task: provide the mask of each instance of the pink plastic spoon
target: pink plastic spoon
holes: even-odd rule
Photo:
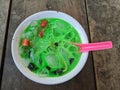
[[[105,41],[107,42],[102,42],[94,43],[82,44],[72,43],[75,45],[79,47],[80,47],[80,52],[94,51],[97,50],[109,49],[112,48],[112,42],[110,41]]]

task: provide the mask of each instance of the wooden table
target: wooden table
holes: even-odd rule
[[[1,86],[1,90],[120,90],[120,0],[0,0],[0,74]],[[93,52],[89,54],[88,60],[82,71],[74,78],[71,80],[62,84],[50,86],[44,85],[39,84],[32,81],[23,76],[17,68],[14,63],[11,54],[11,40],[16,28],[24,19],[30,15],[40,11],[44,11],[45,10],[55,10],[64,12],[71,15],[72,16],[79,21],[85,30],[89,38],[89,41],[92,42],[106,41],[111,40],[113,43],[113,48],[108,50],[96,51]]]

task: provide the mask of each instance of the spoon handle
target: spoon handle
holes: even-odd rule
[[[96,43],[82,44],[74,44],[79,47],[80,47],[80,52],[84,52],[91,51],[99,50],[108,49],[112,48],[112,42],[111,41],[107,41],[105,42],[100,42]]]

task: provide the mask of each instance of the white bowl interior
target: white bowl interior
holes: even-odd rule
[[[32,20],[36,20],[44,18],[59,18],[64,20],[68,22],[76,29],[80,36],[82,41],[82,43],[88,43],[88,39],[86,34],[84,30],[80,24],[72,17],[67,14],[61,12],[55,11],[41,11],[43,12],[39,12],[30,16],[23,21],[18,27],[15,32],[12,40],[12,45],[11,50],[12,48],[12,53],[13,59],[16,65],[21,72],[23,74],[28,78],[34,81],[42,84],[46,84],[49,85],[62,83],[69,80],[75,76],[81,71],[87,60],[88,54],[88,52],[82,53],[82,55],[80,59],[80,60],[75,68],[70,72],[69,73],[59,77],[42,77],[38,76],[26,68],[22,63],[21,57],[20,56],[18,52],[18,46],[20,37],[24,29],[29,25]]]

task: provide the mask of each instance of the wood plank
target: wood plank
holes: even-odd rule
[[[1,64],[2,60],[3,50],[5,38],[6,29],[7,23],[8,14],[10,2],[10,0],[0,0],[0,70],[1,68]]]
[[[59,85],[49,86],[39,84],[32,81],[23,76],[17,68],[14,63],[11,55],[11,51],[10,46],[12,37],[15,30],[18,25],[23,20],[28,16],[34,13],[45,10],[55,10],[65,12],[69,14],[78,20],[83,26],[86,30],[87,34],[88,33],[88,29],[86,17],[85,6],[84,0],[33,0],[13,0],[12,3],[11,15],[10,20],[8,36],[5,59],[4,71],[3,73],[2,84],[1,89],[4,90],[81,90],[95,90],[94,74],[93,70],[93,66],[92,59],[91,55],[89,55],[89,58],[84,68],[76,77],[69,81],[65,83]]]
[[[120,24],[120,0],[86,0],[87,2],[89,20],[90,30],[91,38],[92,42],[105,41],[109,40],[113,42],[113,48],[109,50],[99,51],[97,51],[93,52],[94,63],[96,76],[97,88],[97,90],[120,90],[120,28],[119,30]]]

